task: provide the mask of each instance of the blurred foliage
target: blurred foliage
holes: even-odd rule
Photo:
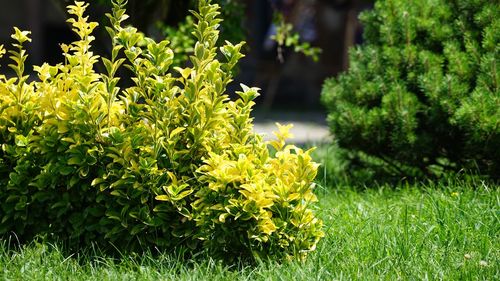
[[[192,17],[188,11],[196,8],[198,0],[187,0],[183,1],[169,0],[128,0],[126,5],[129,12],[130,10],[130,23],[144,33],[149,35],[152,28],[157,30],[163,36],[167,37],[172,43],[172,48],[177,50],[175,59],[174,57],[174,64],[185,61],[189,54],[191,54],[194,46],[194,39],[189,32],[186,33],[187,29],[192,21]],[[245,18],[245,5],[243,0],[212,0],[211,2],[221,6],[221,13],[223,20],[220,28],[221,32],[220,37],[221,41],[239,42],[245,39],[246,33],[243,27],[243,21]],[[296,52],[300,52],[316,61],[321,50],[319,48],[313,47],[307,42],[302,42],[298,33],[293,30],[294,28],[293,24],[287,22],[279,10],[278,11],[273,4],[274,12],[273,22],[277,27],[277,34],[271,37],[278,43],[278,49],[277,58],[281,61],[283,60],[282,53],[282,47],[290,47]],[[97,0],[96,2],[106,10],[112,6],[112,0]],[[54,0],[62,9],[68,4],[68,0]],[[100,13],[94,9],[89,13]],[[97,20],[102,17],[94,15]]]
[[[275,40],[278,45],[278,57],[279,61],[284,62],[283,51],[283,47],[290,47],[296,52],[301,53],[307,56],[312,58],[314,61],[318,61],[321,49],[316,47],[312,47],[309,42],[301,42],[299,33],[294,30],[294,26],[290,23],[285,20],[284,16],[280,13],[276,13],[274,17],[273,22],[276,26],[276,34],[271,35],[271,39]]]

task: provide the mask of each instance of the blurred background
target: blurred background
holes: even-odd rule
[[[348,67],[348,47],[362,42],[362,27],[357,19],[360,12],[373,6],[373,1],[365,0],[216,0],[222,7],[224,22],[221,29],[221,40],[238,41],[247,41],[246,56],[240,63],[239,73],[228,91],[233,93],[241,83],[262,88],[261,97],[257,99],[255,114],[257,131],[268,133],[274,126],[274,122],[295,123],[296,142],[320,141],[328,137],[328,131],[325,119],[326,115],[320,103],[321,86],[325,79],[336,75]],[[29,65],[45,63],[55,64],[63,61],[59,44],[72,42],[75,38],[66,21],[67,17],[65,6],[73,2],[64,0],[0,0],[0,43],[8,48],[11,42],[10,36],[13,26],[32,31],[32,42],[28,44],[29,58],[27,70],[33,69]],[[195,7],[194,1],[176,0],[128,0],[127,11],[131,17],[129,23],[150,36],[159,39],[171,36],[182,38],[184,30],[180,30],[190,10]],[[292,48],[280,47],[270,37],[276,33],[276,14],[281,14],[285,20],[293,25],[294,32],[300,35],[301,42],[306,42],[323,50],[316,61],[300,52],[294,52]],[[96,33],[95,52],[101,55],[108,53],[109,39],[103,27],[107,22],[105,15],[111,9],[110,0],[94,0],[88,10],[90,19],[101,24]],[[8,72],[6,57],[0,63],[3,73]]]

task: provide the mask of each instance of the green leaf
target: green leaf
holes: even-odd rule
[[[68,158],[67,164],[70,165],[74,165],[79,166],[84,163],[82,158],[80,157],[82,156],[74,156],[69,159]]]

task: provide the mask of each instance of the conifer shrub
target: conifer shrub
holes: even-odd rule
[[[498,178],[500,174],[500,95],[498,75],[500,27],[500,10],[496,1],[478,0],[435,0],[413,1],[391,0],[377,2],[374,10],[363,13],[361,17],[365,27],[364,35],[365,43],[350,50],[350,69],[338,77],[327,80],[324,85],[322,99],[329,112],[328,118],[332,133],[352,166],[358,165],[398,176],[404,175],[409,176],[435,175],[440,171],[479,168],[480,172]]]
[[[0,76],[0,236],[15,234],[24,242],[39,234],[64,239],[71,247],[95,243],[122,251],[138,251],[148,248],[169,249],[180,245],[194,250],[207,249],[212,253],[228,258],[250,258],[272,256],[303,258],[314,249],[322,235],[322,222],[314,216],[313,210],[316,199],[313,190],[317,167],[310,157],[310,152],[285,143],[290,126],[278,126],[277,140],[268,143],[252,130],[251,110],[259,89],[242,86],[238,100],[230,101],[225,91],[232,78],[232,70],[242,56],[240,52],[243,43],[218,46],[219,6],[204,0],[199,0],[199,12],[193,12],[195,22],[192,28],[196,43],[188,67],[170,67],[174,57],[168,39],[156,42],[122,23],[127,19],[124,0],[115,0],[107,29],[112,39],[111,58],[98,57],[91,51],[92,31],[98,26],[83,15],[88,5],[81,1],[67,7],[72,17],[69,21],[80,40],[62,47],[65,62],[57,65],[44,64],[35,68],[39,78],[30,80],[23,70],[27,55],[22,46],[29,40],[28,33],[15,28],[13,50],[9,51],[17,77]],[[132,74],[130,87],[119,86],[118,68],[127,68]],[[99,74],[95,66],[102,62],[106,71]]]

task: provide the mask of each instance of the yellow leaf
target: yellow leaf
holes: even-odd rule
[[[287,201],[291,201],[296,200],[300,198],[300,194],[298,193],[291,193],[293,194],[289,194],[287,198]]]
[[[273,206],[273,200],[271,199],[265,198],[264,198],[257,200],[256,203],[260,208],[269,208],[269,207]]]
[[[221,213],[223,214],[219,215],[219,222],[224,223],[225,223],[225,219],[230,215],[227,213]]]
[[[170,171],[167,171],[168,176],[169,176],[172,181],[172,184],[176,186],[178,185],[178,182],[176,177],[175,174]]]
[[[277,229],[275,225],[272,221],[272,220],[267,219],[269,220],[260,221],[259,226],[260,230],[267,235],[269,235],[275,231]]]
[[[104,180],[101,178],[96,178],[92,181],[91,186],[94,186],[103,182]]]
[[[283,125],[279,124],[281,123],[276,123],[276,125],[278,128],[278,132],[273,132],[274,135],[278,137],[279,140],[284,140],[295,137],[290,132],[291,128],[293,128],[293,124]]]
[[[14,27],[14,32],[15,32],[12,36],[11,34],[11,38],[17,41],[22,44],[23,43],[26,41],[32,42],[31,41],[31,39],[27,36],[32,33],[29,31],[22,31],[20,30],[16,27]]]
[[[184,79],[187,79],[188,78],[192,71],[192,69],[190,68],[185,68],[175,67],[174,69],[179,72]]]
[[[169,196],[167,195],[157,195],[155,198],[156,200],[161,201],[169,201]]]
[[[185,127],[179,127],[175,129],[171,132],[169,137],[172,138],[176,135],[180,133],[186,129]]]

